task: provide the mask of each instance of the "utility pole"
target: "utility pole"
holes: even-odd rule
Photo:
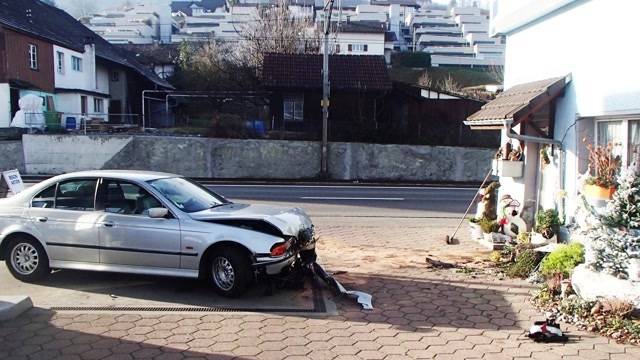
[[[322,135],[321,162],[321,176],[325,178],[328,177],[328,158],[328,126],[329,104],[330,89],[329,74],[329,36],[331,29],[331,18],[334,0],[327,0],[324,10],[325,17],[323,45],[323,68],[322,72],[323,78],[323,97],[322,102],[323,112]]]

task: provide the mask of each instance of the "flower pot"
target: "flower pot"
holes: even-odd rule
[[[476,240],[482,239],[483,235],[482,230],[479,224],[470,222],[469,224],[470,234],[471,239]]]
[[[492,165],[492,174],[496,176],[505,177],[518,178],[523,176],[523,168],[524,164],[523,161],[513,161],[498,159],[494,159]]]
[[[613,187],[611,188],[607,188],[596,185],[585,184],[583,190],[583,194],[588,198],[596,200],[610,200],[617,189]]]

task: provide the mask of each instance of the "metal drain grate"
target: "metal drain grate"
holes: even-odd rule
[[[293,308],[250,308],[218,307],[188,306],[179,307],[161,306],[156,307],[150,306],[54,306],[49,309],[55,311],[81,311],[88,312],[92,311],[105,312],[199,312],[245,312],[268,313],[322,313],[326,312],[326,306],[324,300],[322,286],[314,279],[312,285],[313,308],[309,309]]]
[[[307,312],[321,312],[317,308],[311,309],[297,309],[275,308],[236,308],[214,307],[151,307],[129,306],[61,306],[57,307],[52,307],[49,309],[56,311],[105,311],[109,312],[120,311],[145,312]]]

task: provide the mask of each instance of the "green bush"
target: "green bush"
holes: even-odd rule
[[[499,232],[500,226],[497,221],[488,219],[487,218],[483,218],[479,220],[479,224],[483,232],[484,233],[488,233]]]
[[[528,249],[521,252],[517,255],[514,263],[507,268],[505,273],[510,277],[523,278],[527,278],[533,271],[536,267],[538,263],[538,256],[532,249]]]
[[[536,215],[536,225],[535,230],[546,238],[548,239],[553,237],[554,234],[556,234],[561,223],[557,210],[553,209],[539,210]]]
[[[584,262],[584,248],[582,244],[578,243],[574,243],[567,245],[562,245],[554,251],[549,254],[542,262],[540,270],[542,275],[546,277],[549,277],[559,273],[563,274],[563,277],[568,278],[571,274],[572,270],[578,265]]]

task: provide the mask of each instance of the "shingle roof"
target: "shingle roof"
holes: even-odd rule
[[[389,90],[392,86],[387,70],[386,64],[383,56],[367,55],[330,55],[329,60],[329,76],[332,89],[349,90]],[[322,87],[322,55],[316,54],[279,54],[271,53],[264,56],[263,69],[263,83],[268,88],[318,89]]]
[[[139,63],[147,65],[152,64],[173,64],[179,55],[179,44],[119,44],[115,46],[133,53]]]
[[[358,21],[356,22],[341,22],[339,28],[337,22],[332,22],[332,31],[334,32],[338,31],[342,33],[357,33],[384,34],[386,26],[385,23],[372,21]]]
[[[87,41],[91,41],[95,44],[96,56],[129,68],[162,87],[168,88],[172,87],[169,83],[161,79],[133,58],[131,54],[117,48],[89,29],[64,11],[37,0],[0,0],[0,23],[7,27],[45,39],[64,47],[82,52],[84,51],[84,45]]]
[[[534,112],[542,106],[549,103],[562,92],[565,86],[570,80],[570,76],[558,77],[522,84],[516,85],[501,93],[493,100],[484,105],[480,110],[467,118],[466,124],[472,126],[495,125],[499,125],[508,120],[512,120],[516,123],[522,120],[527,116]]]
[[[170,4],[171,10],[173,12],[182,12],[189,16],[192,16],[192,10],[191,5],[195,4],[196,5],[210,11],[213,11],[217,8],[225,6],[226,2],[225,0],[203,0],[199,1],[181,0],[176,1],[172,1]]]

